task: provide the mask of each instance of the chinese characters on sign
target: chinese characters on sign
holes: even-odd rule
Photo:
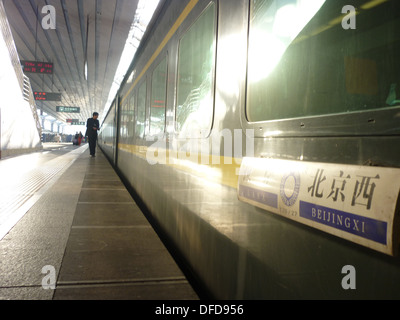
[[[39,92],[34,92],[35,100],[38,101],[61,101],[61,93],[57,93]]]
[[[80,113],[80,107],[75,107],[61,106],[57,106],[56,109],[57,112],[64,113]]]
[[[339,201],[344,202],[346,199],[346,184],[348,189],[349,187],[348,181],[353,177],[350,175],[345,175],[342,170],[338,176],[333,176],[330,181],[328,181],[323,169],[318,169],[314,178],[313,184],[307,190],[311,193],[311,197],[324,198],[325,187],[330,185],[330,191],[328,187],[329,194],[326,199],[331,199],[335,202]],[[354,188],[351,194],[351,206],[361,205],[365,206],[370,211],[376,184],[374,181],[380,179],[379,173],[374,176],[364,176],[358,175],[353,178],[356,180]]]
[[[78,119],[66,119],[66,122],[72,125],[73,126],[82,126],[86,125],[86,123],[81,121]]]
[[[21,63],[23,67],[23,71],[26,73],[30,73],[49,74],[53,74],[53,67],[54,69],[53,63],[48,62],[32,61],[27,61],[21,60]]]
[[[240,200],[326,232],[388,254],[393,254],[399,244],[392,242],[400,228],[394,218],[400,190],[400,169],[332,164],[257,158],[244,158],[240,170],[238,189],[238,196]]]

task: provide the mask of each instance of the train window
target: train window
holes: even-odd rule
[[[129,99],[128,118],[128,122],[127,126],[128,128],[127,132],[128,138],[131,138],[133,136],[134,120],[134,112],[135,100],[135,96],[136,95],[132,94]]]
[[[267,0],[250,0],[250,17],[247,101],[246,117],[249,122],[285,119],[387,109],[400,105],[398,86],[400,82],[400,32],[400,1],[391,0],[379,1],[357,1],[356,16],[341,13],[349,1],[345,0],[289,0],[285,1]]]
[[[141,85],[138,90],[137,103],[137,109],[136,107],[137,114],[136,119],[135,134],[137,138],[143,138],[144,136],[145,129],[146,113],[146,100],[147,88],[146,81],[144,81]]]
[[[214,93],[213,84],[215,64],[216,42],[216,31],[215,4],[211,3],[197,20],[190,28],[182,38],[179,45],[178,66],[177,93],[176,122],[176,129],[182,136],[208,133],[211,127],[213,115],[213,107]]]
[[[152,76],[152,91],[151,96],[150,119],[150,134],[153,135],[162,134],[165,129],[166,98],[167,82],[167,61],[166,56],[154,70]]]
[[[126,99],[122,104],[119,115],[120,117],[120,140],[122,143],[126,143],[126,140],[128,132],[128,102]]]

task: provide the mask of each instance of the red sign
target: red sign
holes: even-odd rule
[[[61,93],[56,93],[38,92],[34,92],[35,100],[40,101],[61,101]]]
[[[27,73],[31,73],[48,74],[53,74],[53,63],[36,61],[21,61],[21,63],[23,67],[23,71]]]

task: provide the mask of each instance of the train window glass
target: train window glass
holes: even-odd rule
[[[182,38],[179,45],[178,66],[177,95],[176,120],[176,130],[183,136],[189,135],[204,134],[210,131],[213,115],[213,98],[214,94],[213,83],[215,63],[215,56],[216,50],[215,39],[216,33],[215,4],[211,3],[197,20],[190,28]]]
[[[151,96],[150,119],[150,134],[152,135],[163,134],[165,127],[166,97],[167,83],[167,61],[165,57],[155,69],[152,75],[152,91]]]
[[[129,99],[128,118],[128,126],[127,132],[128,138],[132,137],[133,136],[134,120],[134,114],[135,98],[134,94],[132,94]]]
[[[250,17],[247,103],[246,115],[249,122],[284,119],[382,109],[400,105],[400,59],[400,1],[395,0],[377,1],[366,0],[358,1],[357,14],[352,17],[341,12],[348,3],[348,0],[288,0],[284,1],[268,0],[250,0]]]
[[[136,137],[140,138],[144,138],[146,115],[146,97],[147,87],[146,82],[143,82],[139,88],[138,90],[137,103],[137,110],[136,108],[137,113],[136,120],[135,133]]]
[[[127,134],[128,128],[128,102],[126,99],[122,104],[119,115],[120,117],[120,139],[121,143],[126,143]]]

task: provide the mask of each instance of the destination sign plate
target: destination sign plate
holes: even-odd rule
[[[258,158],[244,158],[240,170],[238,186],[238,196],[240,200],[328,233],[389,255],[397,255],[399,248],[399,219],[394,218],[400,213],[398,207],[400,188],[400,169],[364,166],[346,165]]]

